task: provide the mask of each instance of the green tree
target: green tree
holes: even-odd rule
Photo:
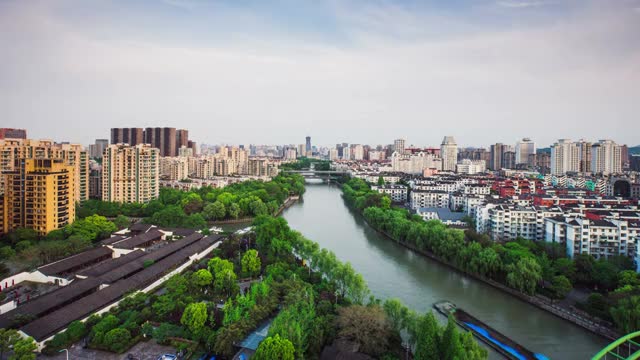
[[[260,273],[261,265],[261,261],[256,250],[252,249],[246,252],[243,256],[241,260],[242,272],[250,277],[254,277]]]
[[[295,350],[293,344],[287,339],[282,338],[277,334],[272,337],[268,337],[261,342],[252,358],[256,360],[294,360],[294,356]]]
[[[203,201],[201,197],[196,193],[188,193],[188,195],[182,199],[180,204],[184,211],[188,215],[197,213],[202,211]]]
[[[381,176],[379,176],[377,181],[377,185],[380,186],[384,186],[385,184],[384,178]]]
[[[127,329],[121,328],[114,328],[105,334],[103,342],[104,346],[108,348],[111,351],[118,353],[125,351],[129,346],[132,339],[131,334]]]
[[[3,359],[3,354],[9,351],[21,337],[17,331],[13,329],[0,328],[0,359]]]
[[[76,320],[69,324],[69,325],[66,331],[67,334],[72,341],[77,341],[79,340],[86,335],[87,331],[87,329],[84,323],[80,321]]]
[[[552,289],[556,296],[556,297],[561,299],[566,297],[566,296],[572,289],[572,285],[570,281],[566,276],[562,275],[558,275],[553,277],[552,282]]]
[[[459,335],[457,331],[455,323],[451,314],[448,318],[447,325],[440,339],[439,347],[440,359],[447,360],[452,360],[464,358],[464,350],[460,342]]]
[[[191,277],[191,282],[196,286],[201,288],[204,287],[211,285],[213,281],[213,275],[206,269],[200,269],[192,274]]]
[[[507,266],[507,284],[512,287],[518,290],[531,295],[535,293],[536,286],[542,278],[542,271],[540,266],[534,258],[528,257],[523,257],[515,264],[511,264]]]
[[[383,307],[385,313],[390,322],[393,329],[399,333],[401,330],[407,326],[408,320],[409,312],[408,308],[403,305],[399,299],[393,298],[394,299],[389,299],[384,302]]]
[[[238,204],[236,203],[231,203],[227,209],[228,214],[230,218],[236,219],[239,217],[241,210]]]
[[[640,330],[640,296],[633,296],[621,299],[616,306],[610,309],[611,314],[618,329],[625,333],[629,333]]]
[[[217,220],[224,219],[226,215],[226,211],[225,206],[222,202],[218,201],[205,205],[203,212],[203,216],[208,220]]]
[[[13,354],[9,358],[9,360],[35,360],[36,356],[35,352],[37,348],[35,341],[31,336],[27,338],[21,338],[14,343],[13,348]]]
[[[415,354],[415,360],[440,360],[439,345],[440,340],[439,337],[439,327],[436,319],[432,312],[429,312],[418,319],[417,323],[416,336],[417,340]]]
[[[638,275],[635,271],[631,270],[625,270],[618,273],[618,287],[631,286],[639,286],[640,284],[640,279]]]
[[[207,310],[207,305],[203,302],[198,303],[193,303],[188,305],[185,310],[180,320],[181,324],[187,327],[191,333],[195,335],[199,333],[203,328],[206,322],[208,317]]]
[[[367,306],[355,305],[338,309],[339,315],[337,321],[338,329],[338,338],[352,341],[358,344],[361,352],[365,353],[374,357],[379,357],[389,350],[389,341],[392,337],[392,329],[382,308],[377,305]]]
[[[121,214],[120,214],[114,219],[114,223],[118,229],[124,229],[128,227],[131,223],[131,222],[128,217],[125,216]]]

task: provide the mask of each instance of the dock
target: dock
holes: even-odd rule
[[[432,305],[436,310],[445,316],[452,315],[457,324],[461,327],[471,332],[479,339],[506,358],[512,360],[550,360],[545,355],[534,353],[491,327],[458,307],[454,304],[448,301],[441,301]]]

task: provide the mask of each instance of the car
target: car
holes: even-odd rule
[[[177,356],[172,354],[164,354],[160,356],[159,356],[157,360],[176,360],[177,358]]]

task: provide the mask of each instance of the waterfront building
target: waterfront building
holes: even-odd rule
[[[148,144],[141,144],[134,146],[123,144],[111,144],[105,151],[102,166],[103,183],[102,192],[102,201],[126,203],[146,203],[158,197],[159,193],[159,177],[160,173],[159,164],[159,150]]]
[[[20,158],[12,170],[3,172],[5,190],[3,207],[2,232],[6,233],[19,228],[27,228],[35,230],[42,237],[51,231],[62,228],[75,220],[75,207],[74,190],[76,185],[73,166],[69,165],[62,159],[38,158]]]
[[[388,185],[380,185],[382,186],[375,185],[371,187],[371,189],[380,193],[388,195],[392,201],[392,202],[397,203],[407,203],[408,188],[403,185],[398,185],[390,184]]]

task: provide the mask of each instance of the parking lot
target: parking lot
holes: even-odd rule
[[[156,360],[161,354],[175,354],[175,349],[171,347],[159,345],[154,341],[150,341],[146,342],[141,342],[137,344],[123,354],[115,354],[98,350],[86,349],[79,345],[74,345],[69,350],[69,360],[123,360],[127,359],[128,354],[134,355],[136,359],[145,360]],[[62,353],[52,356],[39,355],[37,359],[48,360],[66,360],[66,355],[63,351]]]

